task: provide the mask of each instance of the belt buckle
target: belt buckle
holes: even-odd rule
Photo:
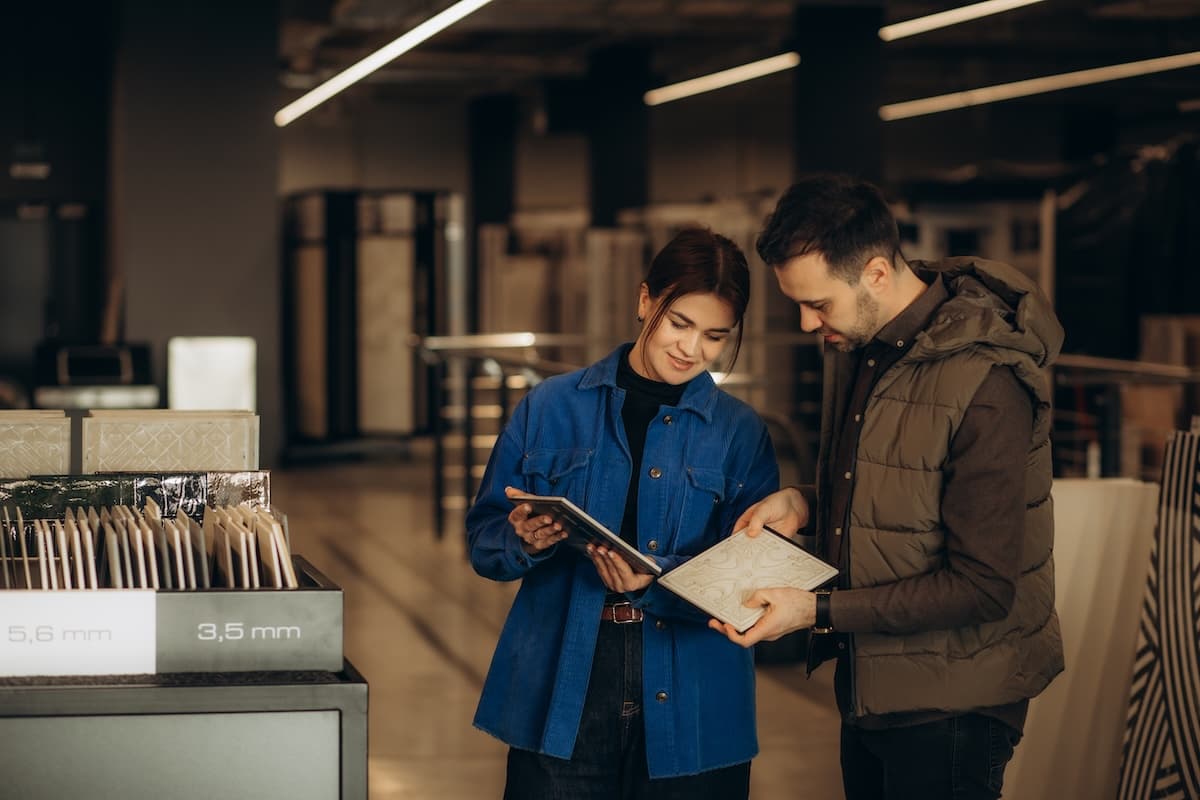
[[[609,606],[612,610],[612,621],[616,624],[628,624],[642,621],[640,610],[633,607],[632,602],[628,601],[621,601],[623,602],[614,603]]]

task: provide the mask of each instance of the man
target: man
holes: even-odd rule
[[[846,798],[992,798],[1000,796],[1004,769],[1021,735],[1028,704],[1064,667],[1054,600],[1049,388],[1046,370],[1060,350],[1063,332],[1047,301],[1034,284],[1010,266],[973,257],[909,263],[901,256],[896,223],[878,188],[846,177],[826,175],[803,179],[783,195],[757,241],[758,254],[773,268],[782,292],[799,306],[803,331],[820,333],[825,345],[824,395],[817,487],[785,488],[748,509],[734,528],[813,529],[820,555],[841,569],[836,590],[815,592],[765,586],[746,602],[768,609],[758,623],[742,635],[714,620],[709,624],[744,646],[810,628],[809,668],[836,656],[835,690],[843,719],[840,749]]]

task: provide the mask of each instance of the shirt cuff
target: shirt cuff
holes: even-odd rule
[[[869,596],[870,592],[866,590],[836,590],[830,593],[830,622],[835,632],[871,632],[873,613]]]
[[[554,554],[557,548],[557,544],[536,553],[529,553],[525,551],[522,540],[514,535],[515,544],[510,545],[509,556],[520,570],[526,570],[545,560]]]

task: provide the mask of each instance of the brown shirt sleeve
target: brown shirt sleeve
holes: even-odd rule
[[[1033,409],[1031,397],[1008,367],[996,366],[980,386],[951,445],[946,465],[941,512],[947,535],[944,565],[933,572],[872,588],[834,591],[830,604],[831,621],[836,631],[902,634],[957,627],[1004,618],[1012,606],[1019,569],[1024,527],[1024,478],[1028,445],[1032,437]]]

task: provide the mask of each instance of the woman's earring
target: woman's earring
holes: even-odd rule
[[[637,321],[638,323],[642,323],[644,322],[644,318],[641,314],[637,316]]]

